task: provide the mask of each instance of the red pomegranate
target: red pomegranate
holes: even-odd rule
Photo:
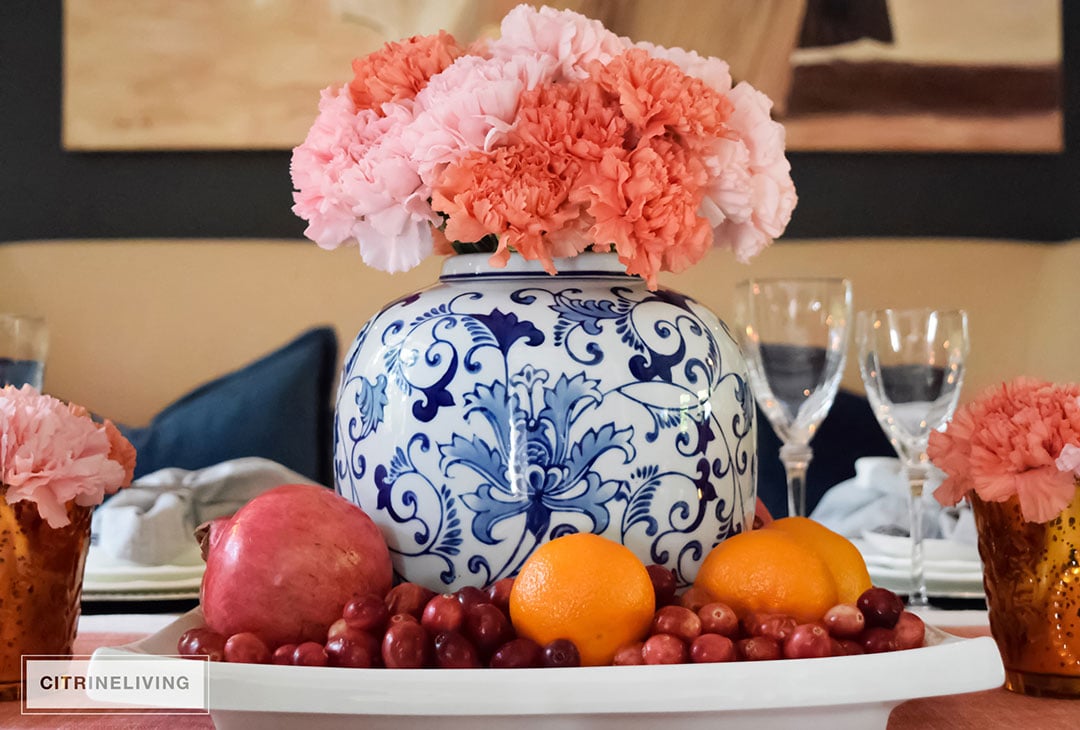
[[[217,519],[201,530],[207,566],[200,591],[202,608],[208,627],[225,636],[252,631],[271,647],[308,641],[325,642],[328,627],[341,616],[344,605],[354,594],[386,594],[391,587],[393,574],[389,550],[378,527],[363,510],[324,487],[294,484],[276,487],[251,500],[231,517]]]

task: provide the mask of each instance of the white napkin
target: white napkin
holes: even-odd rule
[[[227,461],[205,469],[192,471],[176,468],[163,469],[144,476],[111,498],[95,511],[92,518],[92,546],[109,557],[143,565],[185,565],[199,562],[199,553],[193,534],[194,529],[203,522],[232,514],[256,495],[280,485],[290,483],[315,483],[301,475],[267,459],[252,457]]]
[[[883,532],[887,534],[910,534],[908,483],[902,472],[899,459],[887,457],[864,457],[855,461],[856,476],[827,490],[811,515],[813,519],[850,538],[858,538],[867,532]],[[933,497],[933,492],[939,485],[944,475],[932,467],[923,495],[924,537],[931,539],[945,539],[972,545],[976,544],[975,526],[971,510],[964,504],[949,508],[942,507]]]

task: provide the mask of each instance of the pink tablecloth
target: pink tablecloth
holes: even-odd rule
[[[974,729],[987,730],[993,728],[1028,728],[1041,730],[1074,729],[1080,726],[1080,700],[1068,700],[1028,697],[1000,688],[981,692],[906,701],[893,710],[888,723],[888,730],[902,730],[922,728],[955,728],[959,730]],[[942,628],[958,636],[972,637],[989,635],[989,626]]]
[[[1040,730],[1073,729],[1080,726],[1080,700],[1058,700],[1027,697],[999,689],[982,692],[914,700],[903,703],[894,710],[888,722],[888,730],[922,730],[926,728],[946,728],[987,730],[991,728],[1036,728]],[[168,715],[133,718],[113,716],[90,717],[84,716],[22,716],[18,702],[0,703],[0,728],[47,728],[59,730],[100,730],[111,728],[190,730],[202,730],[215,727],[208,716],[197,717]],[[124,644],[140,638],[139,634],[83,633],[76,641],[75,654],[88,654],[98,647]],[[945,629],[961,636],[988,635],[986,626]]]

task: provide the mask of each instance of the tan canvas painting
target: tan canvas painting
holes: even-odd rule
[[[729,61],[735,78],[748,81],[774,98],[776,116],[785,123],[791,150],[1056,152],[1062,149],[1060,0],[572,0],[550,2],[602,20],[613,31],[632,38],[688,48]],[[314,117],[320,88],[349,81],[351,60],[378,48],[383,42],[446,28],[462,41],[497,32],[498,21],[515,0],[67,0],[64,4],[64,145],[73,150],[288,149],[300,142]]]
[[[64,0],[63,143],[71,150],[114,150],[285,149],[301,143],[317,111],[320,88],[350,81],[352,59],[378,49],[385,41],[445,29],[463,37],[479,36],[486,18],[501,17],[485,0]]]

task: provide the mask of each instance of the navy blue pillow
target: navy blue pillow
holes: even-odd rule
[[[808,514],[815,507],[826,490],[840,482],[855,477],[855,460],[864,456],[896,456],[895,452],[878,423],[866,398],[840,389],[829,413],[811,443],[813,457],[807,472],[807,493],[806,498]],[[758,414],[758,495],[775,518],[788,514],[786,475],[778,456],[781,443],[760,408]]]
[[[197,388],[165,408],[145,428],[120,428],[137,449],[136,477],[167,467],[199,469],[236,458],[256,456],[272,460],[326,486],[332,483],[331,456],[334,375],[337,363],[337,339],[333,329],[325,327],[309,330],[290,343],[248,365]]]

